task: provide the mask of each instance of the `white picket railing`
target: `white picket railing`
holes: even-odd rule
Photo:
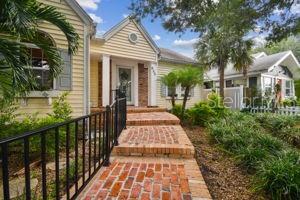
[[[272,107],[263,106],[259,106],[257,107],[248,107],[250,112],[253,113],[274,113],[284,115],[300,115],[300,107],[279,107],[275,109],[271,108]]]

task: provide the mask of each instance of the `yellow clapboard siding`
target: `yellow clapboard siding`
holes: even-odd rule
[[[184,67],[181,65],[171,64],[167,63],[159,62],[158,68],[157,83],[156,97],[157,101],[157,105],[161,107],[171,108],[171,102],[166,97],[162,97],[161,94],[161,81],[160,81],[162,76],[167,74],[173,70],[178,69]],[[194,96],[190,98],[187,102],[187,107],[192,107],[193,105],[201,100],[201,88],[200,86],[196,86],[194,89]],[[181,104],[182,104],[182,98],[181,100],[177,100],[176,103]]]
[[[155,62],[156,60],[156,53],[149,43],[148,42],[140,32],[138,28],[133,22],[129,22],[126,26],[117,33],[114,35],[107,41],[104,44],[100,44],[96,42],[91,41],[91,47],[92,51],[105,54],[127,58],[131,58],[132,59],[150,61]],[[139,39],[138,40],[136,44],[133,44],[129,41],[128,36],[130,32],[133,32],[137,34]]]
[[[91,106],[93,107],[97,107],[98,105],[99,85],[98,87],[98,59],[95,57],[91,57],[90,66],[90,91],[90,100],[92,105]]]
[[[48,5],[55,6],[61,13],[65,15],[70,24],[74,27],[76,31],[80,36],[78,52],[72,56],[72,90],[67,98],[73,110],[73,117],[83,116],[83,110],[84,78],[84,68],[83,70],[84,62],[84,51],[83,47],[84,29],[84,24],[77,14],[74,12],[64,0],[38,0],[41,2]],[[48,104],[48,98],[28,98],[27,105],[25,106],[21,106],[19,110],[20,113],[32,114],[38,112],[39,112],[41,116],[52,112],[52,108]],[[61,31],[55,26],[51,24],[44,22],[40,22],[39,26],[42,30],[50,34],[53,38],[58,48],[68,49],[66,38],[62,31]],[[53,98],[54,101],[57,98]]]

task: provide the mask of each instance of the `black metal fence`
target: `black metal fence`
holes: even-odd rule
[[[101,167],[109,165],[109,160],[110,154],[114,146],[118,144],[118,138],[123,129],[126,128],[126,97],[122,97],[118,95],[112,105],[106,107],[104,111],[84,116],[65,122],[45,127],[38,130],[28,132],[15,137],[5,139],[0,141],[2,163],[3,195],[3,199],[7,200],[11,198],[10,190],[13,173],[14,164],[11,163],[17,153],[21,158],[19,160],[23,165],[24,174],[22,178],[24,179],[24,194],[22,199],[61,199],[62,197],[66,199],[75,199]],[[38,192],[32,190],[31,182],[33,173],[38,175],[39,185],[37,188]],[[38,154],[32,154],[32,144],[38,140]],[[48,167],[49,162],[55,165],[52,173],[50,173]],[[38,170],[32,168],[32,163],[39,162]],[[17,145],[19,152],[14,151]]]

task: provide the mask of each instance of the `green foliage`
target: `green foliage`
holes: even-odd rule
[[[18,108],[18,106],[12,101],[7,100],[3,98],[0,98],[0,127],[4,127],[4,126],[9,124],[15,122],[17,116],[18,116],[15,112]]]
[[[260,47],[253,49],[253,53],[264,52],[268,54],[273,54],[285,51],[289,51],[290,50],[294,53],[298,60],[300,60],[300,37],[299,35],[297,36],[291,36],[279,42],[271,44],[271,45]]]
[[[182,109],[182,105],[180,104],[175,104],[175,105],[173,108],[172,106],[171,113],[180,118],[181,116]]]
[[[194,87],[198,85],[202,84],[203,80],[203,72],[201,68],[199,68],[191,66],[187,66],[187,67],[180,69],[177,71],[178,75],[178,82],[181,86],[182,89],[184,89],[184,95],[183,99],[181,116],[184,116],[184,114],[186,107],[186,103],[190,94],[190,90]]]
[[[187,115],[191,124],[196,125],[205,126],[212,118],[216,117],[216,113],[215,112],[209,105],[209,103],[205,102],[200,102],[196,104],[193,107],[187,111]]]
[[[209,128],[210,134],[216,143],[217,143],[226,151],[234,156],[240,165],[252,173],[254,173],[255,179],[254,188],[255,186],[256,191],[264,191],[268,194],[270,194],[272,199],[300,199],[300,161],[299,152],[289,146],[282,140],[276,138],[266,132],[264,128],[261,127],[260,120],[263,120],[263,115],[258,118],[248,114],[235,112],[230,112],[225,117],[210,123]],[[273,119],[272,125],[274,125],[280,129],[284,129],[284,121],[287,124],[291,124],[290,120],[280,116],[280,119]]]
[[[53,102],[52,106],[53,114],[48,114],[54,118],[61,119],[62,119],[66,120],[71,118],[72,109],[70,105],[67,100],[68,92],[63,92],[58,98],[58,99]]]
[[[262,163],[258,171],[257,176],[255,187],[256,191],[264,190],[270,195],[272,199],[278,199],[276,200],[285,199],[299,199],[300,195],[300,156],[298,152],[292,151],[284,152],[278,157],[272,157],[268,159],[268,161]]]
[[[224,106],[221,98],[217,93],[213,92],[208,95],[208,100],[197,103],[191,108],[187,110],[185,117],[186,121],[188,121],[190,124],[195,125],[206,126],[209,121],[213,120],[217,120],[220,118],[225,116],[227,112],[227,110]]]
[[[296,127],[300,121],[298,116],[279,115],[268,113],[256,113],[258,114],[254,114],[255,119],[260,123],[263,128],[274,136],[286,141],[292,145],[296,147],[300,148],[300,128]]]
[[[50,68],[51,76],[55,77],[61,72],[61,59],[59,51],[48,36],[45,36],[44,32],[40,29],[39,25],[42,20],[55,26],[65,34],[68,45],[69,53],[75,54],[79,46],[79,36],[73,26],[67,21],[66,17],[53,6],[47,5],[34,0],[18,1],[20,0],[7,0],[1,1],[0,12],[1,19],[0,24],[0,33],[3,37],[0,37],[0,96],[15,95],[19,93],[24,94],[34,88],[36,82],[30,67],[31,63],[26,46],[24,42],[32,43],[43,50],[43,54],[46,56]]]
[[[176,106],[175,105],[176,89],[176,88],[178,84],[178,73],[175,71],[171,71],[171,72],[165,75],[161,78],[161,82],[166,86],[168,87],[168,91],[169,89],[171,94],[171,99],[172,107]]]

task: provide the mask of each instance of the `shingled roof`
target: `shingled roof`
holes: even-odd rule
[[[178,53],[172,50],[164,48],[160,48],[160,60],[163,61],[176,63],[183,64],[196,64],[197,62],[193,59]]]

